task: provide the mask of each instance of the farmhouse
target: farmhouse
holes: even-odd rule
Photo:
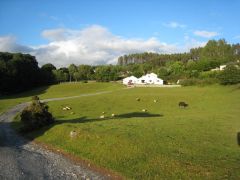
[[[147,74],[139,78],[133,77],[135,76],[128,77],[124,79],[123,80],[123,84],[127,85],[132,84],[150,84],[163,85],[163,80],[157,77],[157,75],[153,73],[149,73],[151,74]]]
[[[136,84],[138,80],[139,79],[134,76],[131,76],[123,79],[123,84],[127,85]]]
[[[137,84],[154,84],[163,85],[163,80],[158,78],[156,74],[152,73],[148,74],[147,74],[143,76],[138,79]]]

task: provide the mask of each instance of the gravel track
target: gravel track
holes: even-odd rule
[[[29,103],[22,103],[10,109],[6,112],[0,115],[0,179],[34,179],[32,180],[41,179],[109,179],[109,177],[101,174],[90,169],[74,163],[69,160],[61,155],[50,151],[45,149],[38,145],[30,142],[17,134],[15,132],[11,127],[11,122],[15,115],[24,109]],[[56,98],[43,100],[44,102],[71,99],[86,96],[90,96],[108,93],[113,91],[105,91],[101,92],[89,94],[85,94],[78,96],[60,98]]]

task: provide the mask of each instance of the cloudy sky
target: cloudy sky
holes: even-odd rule
[[[79,64],[115,64],[118,57],[125,54],[141,52],[173,53],[178,52],[185,52],[194,47],[204,46],[209,39],[217,39],[224,38],[230,43],[236,43],[240,42],[239,10],[240,6],[240,1],[236,0],[227,1],[225,0],[208,0],[196,1],[184,0],[180,1],[176,0],[120,0],[116,1],[104,0],[87,0],[83,1],[73,0],[43,0],[39,1],[25,0],[0,0],[0,51],[17,52],[29,53],[36,56],[40,65],[50,62],[59,67],[68,65],[72,63]]]

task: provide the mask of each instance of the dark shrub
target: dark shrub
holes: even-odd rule
[[[183,86],[191,86],[196,85],[200,82],[198,81],[200,80],[193,78],[189,79],[184,79],[180,80],[180,82],[179,83]]]
[[[41,127],[46,126],[53,123],[54,121],[54,120],[51,113],[48,112],[48,106],[44,103],[40,102],[39,98],[36,96],[35,95],[32,99],[32,103],[22,111],[20,115],[21,121],[23,124],[23,131],[30,131],[41,128]]]
[[[82,83],[88,83],[88,80],[83,80]]]
[[[240,83],[240,71],[239,67],[237,67],[233,65],[230,65],[228,66],[222,71],[218,77],[220,81],[220,84],[227,85],[235,84]]]

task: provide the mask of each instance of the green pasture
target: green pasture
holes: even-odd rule
[[[56,85],[48,86],[37,88],[33,90],[18,94],[9,96],[0,96],[0,114],[5,111],[9,108],[17,104],[24,102],[30,101],[32,96],[37,95],[42,99],[53,98],[62,97],[75,96],[83,94],[99,92],[104,91],[109,91],[118,89],[123,87],[123,86],[117,83],[98,83],[94,82],[84,83],[76,83],[72,82],[74,83],[64,83]]]
[[[225,87],[221,86],[197,87],[167,88],[138,88],[122,89],[118,85],[110,86],[105,83],[101,89],[99,86],[98,90],[112,89],[119,90],[104,94],[53,102],[49,102],[50,109],[57,122],[53,125],[27,135],[37,140],[54,146],[83,159],[88,160],[101,167],[107,168],[117,172],[130,179],[240,179],[240,148],[237,144],[236,135],[240,130],[240,89],[236,86]],[[91,84],[81,84],[82,89],[76,90],[68,89],[67,85],[61,85],[48,88],[46,93],[39,96],[43,98],[74,95],[80,93],[85,93],[94,92],[97,88],[91,89]],[[190,105],[186,108],[178,108],[178,102],[183,101]],[[77,136],[72,138],[69,135],[72,130],[77,131]],[[73,109],[66,111],[62,110],[66,105]],[[140,101],[135,100],[140,97]],[[141,111],[146,108],[146,112]],[[110,116],[115,113],[115,117]],[[104,115],[104,119],[99,118]]]

